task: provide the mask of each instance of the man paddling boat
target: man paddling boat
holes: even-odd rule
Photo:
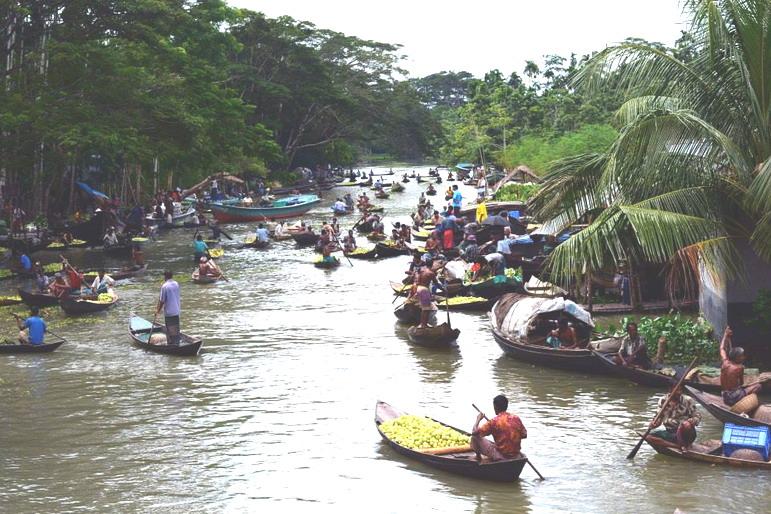
[[[31,315],[23,321],[18,315],[14,314],[18,327],[20,331],[19,336],[19,341],[21,344],[36,345],[43,345],[47,326],[45,322],[39,315],[39,307],[33,306],[30,310]]]
[[[762,384],[756,383],[749,386],[743,387],[744,379],[744,363],[746,356],[743,347],[732,347],[732,337],[733,333],[731,328],[727,325],[720,346],[721,370],[720,379],[723,402],[730,407],[736,404],[746,396],[757,393],[761,390]]]
[[[516,458],[520,456],[522,439],[527,438],[527,431],[519,417],[507,412],[508,400],[504,395],[498,395],[492,400],[496,416],[480,427],[480,423],[484,418],[484,414],[479,413],[473,428],[470,444],[477,455],[477,459],[481,460],[482,456],[494,461]],[[489,435],[493,435],[494,442],[484,438]]]
[[[659,410],[667,404],[663,411],[652,421],[650,427],[662,426],[663,428],[652,432],[651,435],[665,440],[681,448],[687,448],[695,441],[697,436],[696,427],[701,421],[701,416],[693,399],[683,395],[682,386],[660,398],[658,402]],[[670,396],[672,401],[666,402]]]

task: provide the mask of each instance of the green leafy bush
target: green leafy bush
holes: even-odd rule
[[[715,362],[718,358],[719,343],[712,336],[713,330],[710,324],[701,318],[695,320],[676,314],[653,317],[643,316],[637,321],[639,333],[645,338],[648,354],[651,358],[656,355],[659,336],[664,336],[668,339],[665,361],[670,364],[677,363],[689,363],[694,356],[698,357],[697,363],[704,363]],[[635,320],[630,317],[623,317],[619,326],[612,323],[604,327],[598,325],[597,330],[602,333],[615,336],[624,336],[627,323]]]
[[[504,186],[497,191],[493,198],[496,201],[526,201],[531,197],[537,193],[541,186],[538,184],[524,184],[512,183]]]

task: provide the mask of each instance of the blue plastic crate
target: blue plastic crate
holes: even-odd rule
[[[725,424],[722,440],[724,456],[730,456],[735,450],[742,449],[749,449],[757,451],[763,456],[764,460],[769,461],[769,451],[771,447],[771,439],[769,436],[769,428],[759,426],[755,427],[741,426],[729,423]]]

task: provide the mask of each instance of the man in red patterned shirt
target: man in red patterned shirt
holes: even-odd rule
[[[470,443],[478,458],[482,455],[493,461],[515,458],[520,455],[521,439],[527,438],[527,432],[519,417],[507,412],[508,404],[507,397],[498,394],[493,401],[496,416],[483,426],[479,427],[480,422],[484,419],[484,415],[480,413],[472,430],[472,435]],[[493,434],[494,443],[484,437]]]

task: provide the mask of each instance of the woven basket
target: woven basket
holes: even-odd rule
[[[750,449],[739,449],[731,453],[730,457],[733,458],[746,460],[751,461],[755,461],[764,462],[763,457],[760,452]]]
[[[738,402],[732,406],[730,410],[735,413],[739,414],[752,412],[759,407],[759,401],[757,395],[753,393],[744,397]]]

